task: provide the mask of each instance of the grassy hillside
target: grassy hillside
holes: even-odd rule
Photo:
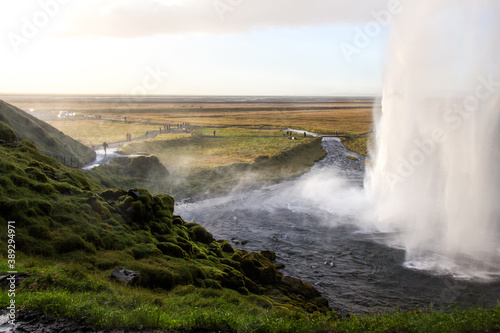
[[[174,201],[169,195],[151,195],[146,189],[132,189],[127,191],[119,189],[104,190],[90,181],[78,170],[65,167],[58,162],[40,153],[34,145],[27,141],[21,143],[0,145],[0,209],[3,213],[0,219],[0,254],[7,259],[7,221],[15,221],[16,230],[15,239],[18,270],[30,274],[20,287],[18,303],[27,308],[40,308],[48,312],[80,317],[83,310],[89,324],[106,327],[138,322],[131,311],[141,304],[148,309],[154,306],[156,312],[168,314],[170,319],[160,318],[165,327],[188,328],[192,325],[209,328],[214,326],[213,318],[203,316],[194,322],[188,318],[178,321],[169,312],[172,299],[183,303],[176,315],[184,319],[187,310],[196,312],[195,307],[213,308],[215,304],[230,311],[221,320],[229,322],[241,309],[246,317],[260,313],[269,318],[287,318],[291,320],[331,313],[327,302],[311,285],[290,277],[284,277],[273,262],[276,255],[267,251],[250,253],[232,247],[227,241],[217,240],[201,226],[195,223],[187,223],[173,213]],[[109,276],[114,268],[128,268],[141,274],[136,286],[126,287],[109,283]],[[6,306],[8,299],[5,291],[0,299],[0,306]],[[204,305],[198,297],[205,294],[208,303]],[[144,325],[153,326],[154,320],[144,319]],[[6,264],[1,264],[1,270],[8,270]],[[133,301],[124,299],[133,294]],[[109,319],[108,312],[115,313]]]
[[[180,331],[199,329],[250,332],[474,332],[500,330],[500,308],[464,310],[454,309],[448,313],[430,309],[340,318],[328,308],[328,302],[310,285],[292,277],[283,276],[274,262],[274,253],[267,251],[249,253],[232,247],[227,241],[217,240],[201,226],[195,223],[187,223],[173,212],[173,198],[164,194],[152,196],[146,189],[103,189],[91,181],[79,170],[68,168],[42,153],[30,142],[5,143],[16,135],[6,124],[0,124],[0,172],[0,273],[12,270],[7,264],[7,221],[15,221],[16,270],[28,275],[16,288],[16,305],[27,310],[41,310],[53,316],[70,318],[79,324],[103,328],[158,329]],[[132,269],[141,275],[134,285],[125,285],[109,280],[114,268]],[[5,284],[0,283],[0,310],[11,302]]]
[[[79,165],[87,164],[95,159],[95,152],[91,149],[63,133],[52,126],[34,117],[28,113],[10,104],[0,101],[0,120],[12,128],[16,134],[19,140],[29,140],[36,143],[40,150],[47,151],[58,154],[70,156],[76,159]]]

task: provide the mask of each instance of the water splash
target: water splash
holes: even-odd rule
[[[439,0],[430,2],[405,1],[403,13],[394,18],[390,39],[385,75],[381,115],[375,115],[375,146],[372,152],[372,163],[367,168],[365,186],[374,203],[378,229],[382,231],[398,231],[402,245],[406,250],[406,267],[462,276],[487,279],[500,273],[500,240],[498,232],[500,219],[500,172],[497,165],[500,160],[500,3],[491,1],[459,0]]]

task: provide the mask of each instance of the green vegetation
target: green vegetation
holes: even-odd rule
[[[92,161],[95,157],[95,152],[91,149],[70,137],[66,135],[50,125],[13,106],[0,100],[0,121],[9,127],[15,132],[15,135],[10,137],[2,136],[0,140],[7,142],[13,142],[16,138],[20,140],[26,139],[36,143],[41,150],[48,151],[53,153],[66,155],[72,157],[77,160],[79,165],[83,165]],[[4,128],[0,128],[1,131],[5,134]]]
[[[151,195],[146,189],[134,189],[127,191],[116,189],[103,190],[86,178],[81,171],[64,167],[54,160],[40,153],[33,144],[25,141],[18,144],[0,145],[1,194],[0,199],[0,210],[5,213],[0,219],[2,226],[7,224],[6,218],[16,221],[16,243],[18,271],[27,273],[31,276],[23,282],[18,291],[18,304],[29,309],[41,309],[54,315],[63,315],[80,321],[84,313],[87,323],[101,327],[132,326],[145,325],[152,327],[179,328],[201,327],[205,328],[222,327],[233,328],[253,325],[290,327],[288,321],[302,321],[329,313],[328,302],[310,285],[294,278],[282,276],[273,262],[274,256],[271,252],[258,253],[235,249],[226,241],[218,241],[201,226],[195,223],[187,223],[173,213],[174,199],[167,195]],[[141,273],[138,285],[126,287],[109,282],[110,271],[121,266]],[[6,270],[7,237],[6,228],[0,233],[0,252],[4,258],[2,269]],[[3,292],[0,300],[2,307],[7,305],[7,292]],[[262,318],[263,322],[255,324],[256,318]],[[216,311],[219,316],[208,316]],[[174,304],[178,310],[172,313]]]
[[[141,186],[146,187],[155,193],[167,192],[178,198],[203,194],[207,196],[221,194],[233,189],[260,186],[303,174],[317,161],[325,156],[320,139],[300,136],[293,140],[289,137],[283,137],[282,131],[260,131],[230,127],[216,130],[216,138],[213,134],[214,128],[198,129],[194,135],[173,133],[159,135],[153,139],[127,144],[120,151],[126,154],[146,153],[155,155],[168,171],[169,176],[160,176],[153,171],[158,169],[154,161],[150,160],[145,164],[133,167],[124,159],[113,159],[111,163],[99,166],[86,175],[95,182],[107,187],[132,187]],[[143,175],[134,174],[134,170],[145,170]]]
[[[243,332],[470,332],[500,330],[500,308],[467,310],[451,308],[444,312],[432,308],[341,318],[328,307],[328,302],[310,285],[292,277],[283,276],[273,262],[275,255],[268,251],[250,253],[233,247],[227,241],[217,240],[199,224],[186,222],[174,213],[174,199],[166,194],[153,195],[137,185],[162,184],[157,190],[168,188],[188,195],[209,188],[209,193],[217,193],[238,184],[245,175],[249,184],[270,182],[300,174],[325,154],[318,139],[298,137],[291,140],[269,126],[259,125],[202,128],[195,134],[166,134],[154,139],[124,147],[127,152],[152,151],[159,157],[118,158],[108,165],[89,172],[68,168],[40,152],[35,145],[27,141],[14,142],[23,135],[0,121],[0,220],[0,272],[7,272],[7,220],[16,220],[16,270],[29,275],[16,289],[16,304],[28,310],[41,310],[55,317],[64,317],[100,328],[158,329],[184,331],[195,328]],[[207,152],[189,172],[170,166],[167,171],[159,161],[168,164],[179,152]],[[141,273],[137,284],[125,285],[109,280],[114,268],[126,268]],[[368,139],[367,135],[343,140],[350,150],[362,150]],[[10,299],[4,287],[0,293],[0,307],[6,307]],[[227,161],[223,161],[223,151],[229,152]],[[212,134],[215,129],[218,138],[204,137]],[[54,135],[48,128],[45,138]],[[130,190],[109,188],[122,186]]]
[[[342,138],[341,140],[345,147],[349,150],[357,153],[361,155],[368,156],[369,151],[369,147],[370,147],[372,143],[372,139],[370,134],[365,134],[363,135],[350,137],[348,138]]]

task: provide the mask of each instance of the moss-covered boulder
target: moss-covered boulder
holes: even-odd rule
[[[14,142],[18,141],[17,136],[12,128],[5,123],[1,121],[0,122],[0,141],[7,142]]]

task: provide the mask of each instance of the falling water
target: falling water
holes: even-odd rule
[[[367,168],[365,186],[374,203],[376,226],[380,231],[398,231],[400,245],[406,249],[406,267],[465,277],[489,279],[500,274],[500,167],[500,3],[496,1],[462,0],[437,0],[433,1],[403,1],[402,12],[393,18],[384,82],[382,112],[375,117],[375,140],[371,163]]]

